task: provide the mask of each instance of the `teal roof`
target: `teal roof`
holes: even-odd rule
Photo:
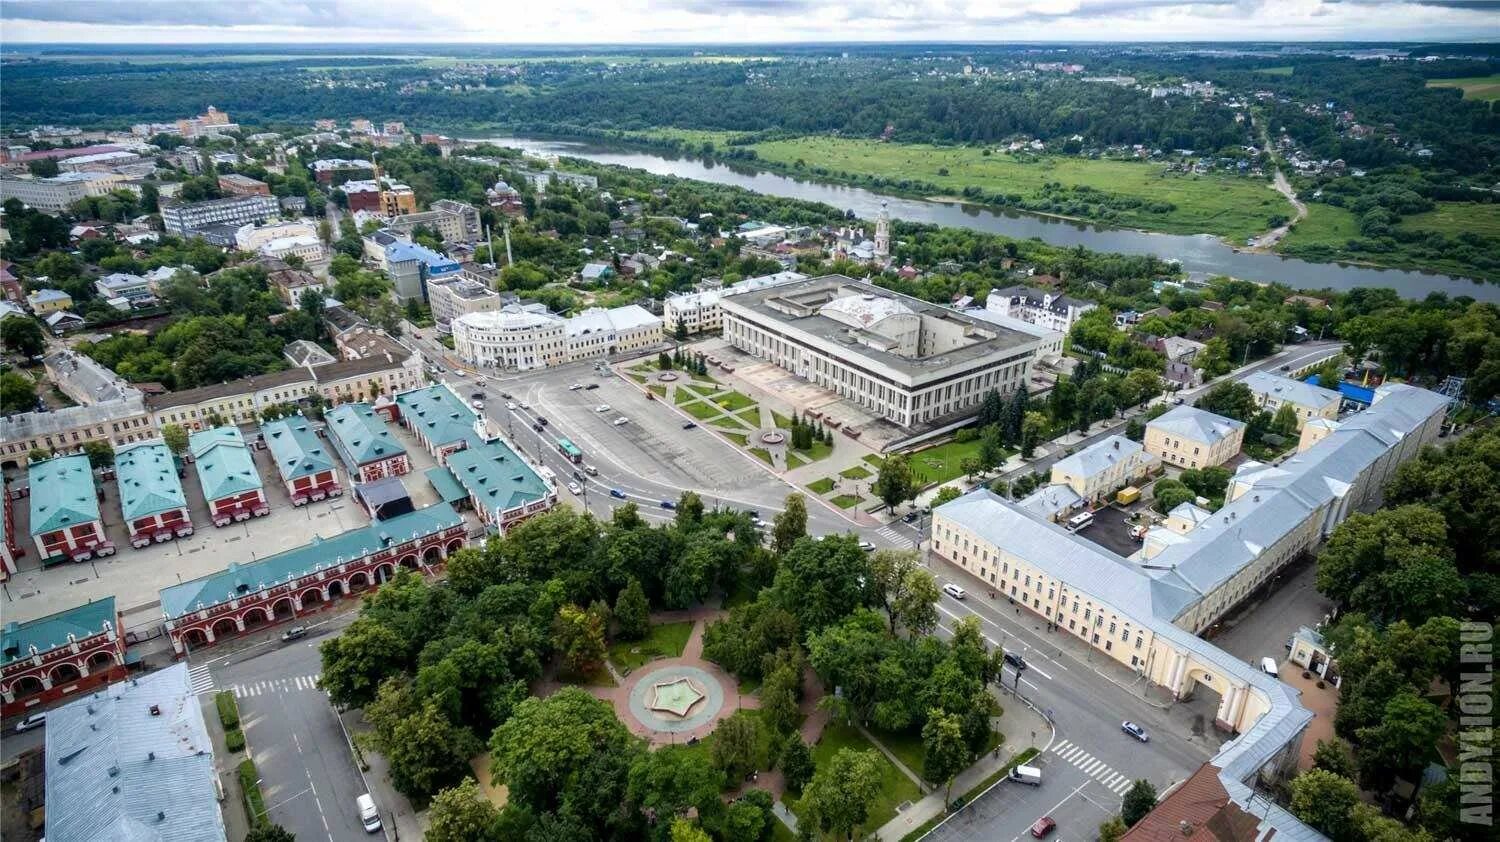
[[[129,445],[116,452],[116,470],[122,513],[127,521],[185,507],[186,503],[181,484],[176,472],[176,462],[170,450],[161,441],[149,441]]]
[[[327,539],[315,537],[306,545],[250,563],[232,564],[222,571],[160,590],[160,601],[164,615],[170,619],[252,593],[328,568],[369,555],[385,547],[404,543],[414,538],[433,534],[463,523],[462,519],[449,504],[441,503],[432,506],[342,533]]]
[[[443,501],[449,504],[467,498],[467,492],[447,468],[439,466],[425,470],[424,475]]]
[[[92,471],[86,455],[58,456],[45,461],[30,463],[28,474],[30,493],[30,526],[32,535],[36,536],[81,524],[100,520],[100,513]]]
[[[29,656],[33,646],[40,654],[69,643],[69,634],[78,640],[103,632],[105,623],[118,623],[114,597],[110,596],[23,623],[6,623],[3,633],[3,661],[6,665]]]
[[[259,489],[262,483],[251,452],[238,428],[225,426],[193,433],[189,440],[189,449],[193,456],[204,499],[211,501]]]
[[[401,393],[395,398],[404,421],[413,428],[420,429],[429,442],[436,446],[442,446],[457,441],[463,441],[472,448],[484,442],[475,432],[474,426],[478,416],[446,385],[435,385]]]
[[[390,432],[383,421],[368,403],[345,403],[326,413],[328,429],[336,450],[352,472],[357,472],[360,466],[405,453],[404,447]]]
[[[551,490],[532,468],[512,451],[504,441],[498,440],[489,444],[469,448],[450,455],[447,461],[447,468],[466,492],[488,511],[505,511],[547,497]]]
[[[333,469],[334,465],[331,454],[324,443],[311,428],[311,422],[305,417],[298,415],[266,423],[261,428],[280,475],[285,482]]]

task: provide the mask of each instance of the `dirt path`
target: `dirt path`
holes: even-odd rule
[[[1294,209],[1294,216],[1290,221],[1251,240],[1250,245],[1254,251],[1271,251],[1294,225],[1307,217],[1307,206],[1298,199],[1294,190],[1285,176],[1274,152],[1263,121],[1257,121],[1264,149],[1275,168],[1273,187],[1287,199]]]

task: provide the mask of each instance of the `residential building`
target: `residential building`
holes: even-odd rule
[[[88,441],[106,441],[116,446],[157,436],[153,422],[142,395],[136,393],[130,396],[89,406],[76,406],[45,412],[28,412],[0,417],[0,458],[6,466],[20,466],[26,464],[29,452],[36,451],[74,452]]]
[[[294,506],[301,506],[307,503],[341,495],[342,489],[330,450],[313,430],[310,421],[299,414],[269,422],[262,426],[262,436],[270,451],[283,483]]]
[[[1054,463],[1051,470],[1051,483],[1065,485],[1090,504],[1096,505],[1106,501],[1117,490],[1143,479],[1160,464],[1157,457],[1147,452],[1142,444],[1118,435],[1112,435]]]
[[[1241,840],[1307,840],[1311,842],[1324,842],[1324,836],[1305,825],[1273,801],[1264,797],[1251,800],[1249,787],[1238,781],[1237,796],[1231,795],[1221,768],[1210,762],[1202,765],[1194,774],[1164,797],[1155,808],[1120,837],[1121,842],[1163,842],[1192,839],[1196,842],[1237,842]]]
[[[139,548],[193,534],[193,527],[178,473],[178,461],[162,441],[158,439],[128,445],[116,452],[115,466],[121,511],[133,546]]]
[[[388,476],[404,475],[410,471],[410,463],[404,447],[387,429],[383,420],[367,402],[342,404],[326,413],[328,437],[353,482],[368,482]]]
[[[320,159],[312,162],[309,166],[313,173],[316,181],[323,185],[336,184],[349,179],[351,175],[373,172],[374,164],[368,160],[356,159]]]
[[[175,203],[164,206],[161,211],[163,223],[167,231],[186,237],[194,236],[211,226],[220,225],[231,226],[236,229],[248,223],[262,223],[280,216],[280,204],[274,197],[253,195],[217,199],[188,203]]]
[[[378,179],[345,181],[340,187],[346,196],[349,210],[353,212],[362,210],[374,212],[387,217],[416,212],[416,198],[411,186],[382,177]]]
[[[436,232],[447,245],[477,242],[483,234],[478,210],[472,206],[458,201],[445,199],[433,202],[430,210],[423,212],[413,212],[394,217],[387,222],[386,227],[392,231],[409,236],[418,226],[426,226]]]
[[[98,492],[87,455],[76,454],[30,463],[28,477],[31,535],[43,563],[53,560],[87,560],[96,555],[111,555],[115,549],[105,533],[98,503]]]
[[[1040,488],[1021,500],[1016,502],[1016,506],[1032,517],[1051,522],[1059,522],[1086,505],[1086,501],[1067,484],[1050,484]]]
[[[28,295],[26,300],[29,307],[36,316],[43,318],[54,313],[70,309],[73,305],[73,301],[67,293],[60,290],[43,288],[35,290]]]
[[[1296,417],[1297,428],[1300,432],[1308,422],[1317,419],[1336,422],[1341,401],[1340,392],[1295,379],[1281,376],[1259,370],[1243,380],[1261,407],[1274,416],[1282,406],[1291,405]]]
[[[125,150],[119,150],[67,157],[58,160],[58,167],[65,173],[104,172],[141,163],[144,159],[140,154]]]
[[[186,662],[111,685],[48,713],[45,754],[46,820],[48,838],[59,840],[170,840],[174,842],[223,842],[227,839],[213,746]]]
[[[261,254],[284,261],[292,257],[300,259],[304,267],[315,275],[326,276],[332,255],[320,238],[315,235],[301,235],[277,238],[266,243],[258,249]]]
[[[419,244],[398,240],[385,247],[385,270],[393,285],[394,294],[399,302],[427,300],[426,285],[428,280],[458,274],[463,270],[458,262]]]
[[[986,300],[986,309],[999,315],[1012,317],[1054,331],[1067,333],[1077,319],[1098,305],[1047,290],[1020,286],[1015,286],[1004,289],[992,289]]]
[[[1304,451],[1324,438],[1333,431],[1337,430],[1340,425],[1338,421],[1321,418],[1315,418],[1304,423],[1299,436],[1298,452]]]
[[[226,112],[222,112],[210,105],[205,113],[191,118],[181,119],[177,121],[178,132],[186,139],[192,139],[197,137],[237,131],[238,125],[231,122]]]
[[[541,478],[534,468],[512,450],[507,443],[498,439],[492,442],[451,453],[446,460],[446,468],[466,493],[469,503],[485,525],[493,532],[501,534],[523,521],[557,505],[556,489]]]
[[[236,196],[258,195],[267,196],[271,195],[270,187],[266,183],[247,176],[235,173],[218,175],[218,188],[227,195]]]
[[[736,349],[771,362],[905,429],[971,416],[988,391],[1010,392],[1028,382],[1037,338],[983,322],[945,308],[837,274],[722,297],[723,336]]]
[[[719,303],[722,290],[685,293],[670,293],[663,299],[663,320],[665,332],[675,333],[681,324],[686,334],[717,333],[722,327],[722,311]]]
[[[508,299],[492,289],[484,282],[464,271],[457,277],[450,275],[430,280],[427,285],[429,307],[438,330],[444,333],[452,333],[452,320],[464,315],[499,310]]]
[[[252,452],[237,427],[224,426],[195,432],[189,436],[189,451],[192,455],[201,490],[209,509],[210,517],[216,527],[269,514],[270,510]]]
[[[499,310],[467,314],[451,320],[456,352],[466,362],[480,367],[524,371],[562,364],[568,360],[566,331],[564,320],[549,313],[533,311],[512,305]]]
[[[639,305],[628,305],[611,309],[589,308],[574,316],[564,320],[568,360],[576,360],[632,353],[656,346],[662,342],[662,320]]]
[[[150,283],[147,279],[136,275],[124,273],[113,273],[94,280],[94,287],[101,297],[107,300],[119,298],[124,298],[133,306],[146,306],[155,302]]]
[[[167,632],[178,654],[309,614],[340,598],[360,596],[393,577],[398,567],[427,572],[441,571],[449,555],[462,547],[466,539],[466,524],[450,505],[441,503],[348,531],[248,563],[233,564],[222,571],[160,590],[160,600]]]
[[[299,220],[285,221],[280,220],[258,225],[254,224],[245,224],[236,230],[234,240],[235,247],[243,251],[256,252],[269,243],[282,239],[297,237],[317,237],[318,231],[317,226],[308,220]]]
[[[45,178],[0,176],[0,201],[15,199],[32,208],[46,213],[57,214],[65,212],[76,202],[89,197],[105,195],[121,186],[126,177],[118,174],[87,171],[63,173],[54,177]]]
[[[0,668],[0,695],[3,699],[3,714],[6,718],[25,714],[29,710],[125,677],[125,643],[114,597],[110,596],[23,623],[7,622],[3,632],[3,664]]]
[[[299,339],[289,343],[282,348],[282,356],[295,367],[306,368],[335,363],[339,359],[312,341]]]
[[[49,380],[67,397],[81,405],[105,404],[133,397],[139,398],[142,393],[111,370],[86,355],[70,350],[64,349],[48,353],[42,361]]]
[[[1180,405],[1146,424],[1144,444],[1146,451],[1177,467],[1194,469],[1220,465],[1230,460],[1240,451],[1246,426],[1243,422],[1230,419],[1187,405]]]
[[[263,254],[253,262],[267,271],[268,285],[282,300],[289,307],[300,307],[302,293],[309,289],[321,292],[325,292],[326,284],[307,271],[292,268],[282,259]]]

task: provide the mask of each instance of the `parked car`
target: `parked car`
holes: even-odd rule
[[[573,383],[568,387],[570,391],[575,391],[579,390],[583,388],[583,384],[579,383]]]
[[[874,544],[867,540],[860,540],[859,545],[860,549],[869,552],[873,552],[876,548]]]
[[[590,383],[585,385],[585,390],[594,390],[599,388],[599,385],[596,383]]]
[[[371,795],[367,794],[357,796],[356,803],[357,809],[363,826],[367,833],[374,833],[382,829],[381,822],[378,809]]]
[[[1033,786],[1039,786],[1042,782],[1042,773],[1040,769],[1036,767],[1027,765],[1018,765],[1013,767],[1008,777],[1013,781]]]
[[[1145,524],[1138,524],[1131,527],[1130,532],[1130,536],[1133,540],[1142,541],[1150,527]]]
[[[1056,822],[1051,816],[1044,816],[1036,821],[1030,828],[1030,834],[1035,838],[1041,839],[1045,837],[1053,831],[1056,827]]]
[[[1265,673],[1273,677],[1279,677],[1279,670],[1276,660],[1270,657],[1263,657],[1260,662],[1260,669]]]
[[[47,714],[43,712],[30,715],[17,723],[15,730],[18,733],[24,732],[31,729],[42,726],[45,722]]]
[[[623,491],[617,488],[612,488],[610,491],[610,496],[619,499],[625,499],[626,497]]]
[[[1027,665],[1023,657],[1010,651],[1005,651],[1003,657],[1006,664],[1019,671],[1027,669]]]
[[[953,583],[945,583],[942,587],[942,591],[951,597],[958,600],[962,600],[966,598],[966,591],[959,586]]]
[[[1137,724],[1127,720],[1121,723],[1121,730],[1139,741],[1144,743],[1149,741],[1149,736],[1145,729]]]
[[[683,423],[682,428],[686,430],[687,429],[692,429],[697,427],[696,422],[688,421]]]
[[[281,638],[282,642],[288,642],[296,640],[306,636],[307,630],[305,626],[298,625],[290,628],[282,633]]]

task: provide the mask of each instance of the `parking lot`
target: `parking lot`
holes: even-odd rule
[[[1127,558],[1140,550],[1143,544],[1131,536],[1129,531],[1138,523],[1148,523],[1149,512],[1143,509],[1139,521],[1131,520],[1131,513],[1112,506],[1108,506],[1094,512],[1093,524],[1077,532],[1080,536],[1121,556]]]

